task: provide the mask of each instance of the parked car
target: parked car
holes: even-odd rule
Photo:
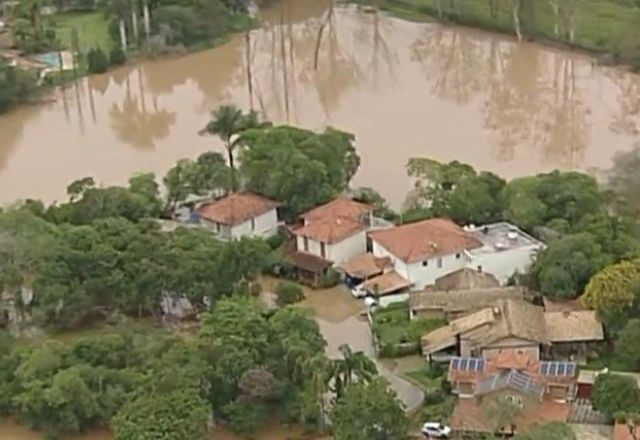
[[[371,308],[376,307],[378,304],[378,300],[374,297],[371,295],[366,295],[364,299],[364,303],[366,307]]]
[[[427,422],[423,424],[421,431],[427,438],[439,439],[448,438],[451,432],[451,427],[435,422]]]
[[[367,295],[367,291],[363,288],[363,284],[360,284],[360,285],[353,287],[351,290],[352,295],[356,298],[363,298]]]

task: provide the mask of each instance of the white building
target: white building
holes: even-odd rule
[[[450,220],[437,218],[400,226],[391,229],[372,232],[371,235],[374,257],[388,257],[392,259],[395,271],[412,284],[414,290],[422,290],[427,286],[435,284],[436,280],[441,277],[464,268],[469,268],[494,275],[502,285],[516,272],[524,272],[531,263],[534,256],[544,245],[509,223],[500,223],[478,227],[461,228]]]
[[[367,248],[367,230],[373,219],[371,206],[354,201],[347,198],[338,198],[330,202],[313,209],[301,215],[304,224],[292,232],[296,237],[296,247],[297,251],[315,256],[334,264],[341,264],[358,255],[365,253]]]
[[[492,274],[503,286],[514,273],[525,273],[539,252],[546,247],[543,243],[508,222],[501,222],[477,227],[472,225],[463,228],[483,245],[469,251],[470,260],[467,266],[473,269]]]
[[[278,224],[278,217],[277,210],[279,203],[252,193],[234,193],[223,197],[211,203],[204,204],[197,209],[201,225],[214,231],[222,240],[237,239],[243,236],[251,236],[268,237],[273,235],[277,232]]]
[[[391,229],[375,231],[370,234],[372,241],[372,250],[375,257],[389,257],[393,262],[395,271],[411,283],[414,290],[422,290],[425,286],[434,284],[437,278],[466,267],[470,261],[468,251],[481,247],[482,243],[451,221],[444,219],[431,219],[400,226]]]

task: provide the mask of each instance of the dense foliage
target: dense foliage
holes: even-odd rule
[[[354,137],[347,133],[328,128],[324,133],[318,134],[311,131],[287,126],[276,127],[249,130],[242,134],[246,148],[240,153],[241,165],[240,170],[247,189],[277,200],[287,201],[283,211],[286,217],[293,218],[298,214],[317,205],[328,201],[346,189],[349,182],[359,167],[360,160],[353,145]]]
[[[408,438],[408,423],[405,415],[394,393],[388,389],[387,384],[380,380],[375,380],[369,383],[355,383],[347,387],[343,397],[338,401],[333,409],[331,418],[334,430],[334,437],[338,440],[385,440],[389,439],[400,440]]]
[[[35,76],[25,71],[15,67],[10,66],[6,61],[0,58],[0,112],[4,112],[11,107],[17,104],[28,102],[34,95],[37,89]]]
[[[635,379],[631,377],[613,374],[600,374],[597,377],[593,387],[592,401],[595,408],[610,417],[621,411],[632,412],[636,412],[640,411],[640,391],[637,383]]]

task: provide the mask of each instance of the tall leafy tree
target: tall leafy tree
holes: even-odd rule
[[[593,389],[593,404],[595,408],[610,417],[621,411],[632,412],[638,412],[640,409],[640,392],[636,380],[631,377],[613,374],[600,374],[596,379]]]
[[[408,422],[400,403],[393,392],[389,390],[387,384],[381,379],[377,379],[370,382],[359,382],[351,384],[346,388],[344,394],[334,405],[331,417],[335,440],[384,440],[391,439],[402,440],[408,438]]]
[[[212,112],[212,118],[200,132],[200,134],[204,134],[217,136],[223,141],[225,149],[227,153],[229,167],[231,168],[232,184],[232,189],[236,189],[237,185],[235,181],[235,159],[234,155],[237,148],[243,144],[243,139],[241,135],[244,131],[270,125],[270,124],[260,122],[258,115],[255,111],[251,110],[248,114],[244,114],[240,109],[233,105],[223,105]]]
[[[338,348],[343,357],[333,361],[332,370],[333,389],[336,394],[336,399],[340,399],[344,390],[355,380],[366,382],[371,381],[378,373],[375,363],[361,351],[353,352],[348,344],[343,344]]]

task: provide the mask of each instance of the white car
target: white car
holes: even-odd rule
[[[378,304],[378,302],[376,298],[370,295],[366,295],[364,299],[364,303],[366,307],[371,308],[376,307]]]
[[[451,428],[448,426],[440,424],[442,423],[432,422],[428,422],[423,424],[421,431],[423,434],[429,438],[440,439],[444,438],[448,438],[451,432]]]
[[[352,294],[355,298],[363,298],[367,295],[367,291],[366,290],[363,286],[363,284],[359,284],[361,285],[356,286],[350,290]]]

